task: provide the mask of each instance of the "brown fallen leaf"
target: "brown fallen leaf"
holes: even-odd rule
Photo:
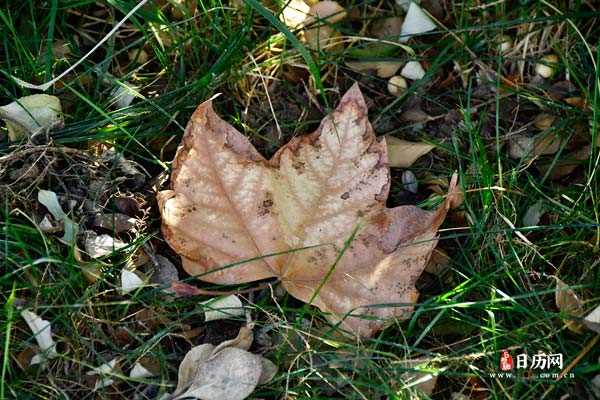
[[[173,400],[187,398],[206,400],[243,400],[251,394],[257,385],[264,384],[271,380],[277,372],[277,367],[269,360],[259,355],[253,354],[247,351],[252,343],[252,330],[248,327],[242,327],[237,338],[222,343],[217,346],[210,344],[202,344],[191,349],[184,358],[179,367],[178,382],[175,392],[168,398]]]
[[[578,317],[583,314],[583,305],[581,301],[574,291],[566,284],[561,280],[555,277],[556,282],[555,297],[556,306],[563,315]],[[576,320],[566,318],[566,327],[573,332],[577,333],[581,333],[583,329],[582,323]]]
[[[390,136],[385,138],[388,144],[388,150],[389,166],[392,167],[406,168],[411,166],[417,159],[431,151],[435,146],[427,143],[415,142],[411,142]]]
[[[561,138],[555,133],[541,133],[535,136],[514,135],[509,142],[508,149],[510,157],[514,159],[524,158],[529,159],[544,155],[550,155],[555,153],[560,149],[561,143]]]
[[[278,276],[284,288],[294,297],[319,307],[333,323],[342,320],[343,327],[361,335],[370,335],[382,328],[386,318],[408,319],[418,295],[414,285],[425,266],[437,241],[437,232],[456,193],[456,176],[452,178],[447,199],[436,211],[426,211],[413,206],[403,206],[389,209],[385,206],[390,184],[386,138],[377,139],[367,117],[367,106],[357,84],[346,93],[337,109],[323,120],[316,132],[290,140],[269,162],[261,156],[244,136],[215,114],[210,101],[201,104],[192,116],[173,164],[171,189],[158,193],[163,234],[172,248],[182,256],[184,270],[205,281],[222,284],[242,283]],[[370,307],[385,303],[397,303],[388,307]]]

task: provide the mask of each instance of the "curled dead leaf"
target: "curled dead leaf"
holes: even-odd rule
[[[251,394],[257,385],[266,383],[272,379],[277,371],[277,367],[269,360],[261,356],[253,354],[247,351],[252,342],[252,330],[248,327],[242,327],[237,338],[222,343],[217,346],[210,344],[202,344],[191,349],[186,355],[180,365],[177,388],[171,398],[173,399],[192,398],[204,400],[243,400]]]
[[[41,363],[45,360],[55,358],[58,354],[56,347],[56,342],[52,339],[51,325],[49,321],[43,319],[32,311],[24,309],[26,310],[21,311],[21,315],[31,330],[38,344],[41,353],[34,355],[30,361],[30,365]]]
[[[456,176],[452,180],[446,200],[436,211],[425,211],[413,206],[404,206],[388,209],[385,205],[390,183],[386,140],[376,138],[367,117],[367,106],[356,84],[346,93],[337,109],[324,119],[315,133],[293,139],[279,150],[270,161],[265,160],[242,134],[216,115],[209,101],[200,105],[192,116],[173,164],[172,189],[158,193],[163,233],[170,246],[182,256],[184,270],[205,281],[222,284],[242,283],[278,276],[284,288],[294,297],[319,307],[334,322],[342,321],[344,327],[358,334],[369,335],[382,328],[386,318],[407,318],[418,295],[414,285],[425,266],[436,243],[437,231],[456,195]],[[405,303],[404,307],[371,307],[386,303]]]

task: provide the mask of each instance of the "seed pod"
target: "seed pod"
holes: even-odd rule
[[[396,76],[391,77],[388,82],[387,88],[389,93],[395,96],[400,96],[408,87],[408,85],[405,79],[401,76],[396,75]]]
[[[557,55],[553,54],[548,54],[541,58],[535,67],[535,70],[538,75],[546,79],[551,78],[556,72],[558,68],[558,64],[559,60]]]

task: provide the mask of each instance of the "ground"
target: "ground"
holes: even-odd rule
[[[215,111],[247,136],[266,158],[294,136],[312,132],[350,86],[357,81],[368,103],[370,120],[376,133],[437,146],[410,167],[420,184],[415,194],[401,183],[407,168],[393,168],[389,205],[414,204],[429,209],[440,201],[455,170],[465,194],[464,203],[450,212],[439,234],[438,257],[416,283],[421,295],[410,319],[393,323],[373,338],[355,339],[331,328],[320,312],[270,287],[240,294],[255,322],[253,351],[273,361],[280,370],[273,380],[257,388],[250,398],[291,399],[517,398],[522,399],[594,398],[600,390],[594,379],[600,372],[598,334],[586,328],[570,330],[569,317],[579,319],[600,303],[600,208],[598,119],[600,11],[594,2],[557,1],[423,1],[422,5],[436,20],[436,29],[400,44],[397,35],[383,38],[377,32],[383,18],[405,15],[394,1],[341,2],[348,16],[330,26],[341,34],[335,41],[315,50],[305,44],[302,29],[288,28],[276,17],[286,2],[150,1],[132,16],[102,46],[45,92],[61,99],[65,123],[19,141],[9,141],[6,126],[0,126],[1,259],[0,298],[5,305],[0,320],[2,332],[0,398],[152,398],[173,390],[179,364],[191,346],[233,339],[247,318],[203,322],[206,296],[175,298],[154,287],[123,294],[119,291],[122,267],[135,264],[148,275],[157,255],[173,262],[182,280],[206,290],[244,291],[260,284],[221,287],[186,278],[179,259],[162,238],[155,194],[167,187],[171,163],[189,117],[197,105],[217,93]],[[0,5],[0,105],[40,91],[22,87],[12,76],[37,85],[48,81],[82,58],[136,5],[135,1],[9,0]],[[55,192],[63,209],[79,226],[78,247],[83,249],[87,234],[109,234],[128,244],[125,248],[95,260],[61,240],[63,234],[39,227],[48,210],[37,201],[40,189]],[[407,80],[408,88],[397,96],[388,93],[388,80],[369,70],[357,72],[351,61],[411,61],[418,60],[427,72],[421,80]],[[562,354],[564,377],[541,377],[536,369],[514,370],[512,377],[497,376],[503,349],[516,360],[517,354]],[[28,365],[37,350],[35,338],[20,314],[26,308],[50,321],[59,356],[41,365]],[[120,365],[113,384],[93,391],[98,379],[87,372],[117,357]],[[575,292],[583,304],[571,308],[556,306],[557,277]],[[96,216],[115,212],[135,218],[134,225],[122,230],[98,223]],[[156,367],[157,377],[130,379],[129,369],[142,358]],[[560,145],[539,146],[520,153],[517,144],[535,135]],[[428,373],[438,378],[433,389],[413,384]],[[132,102],[117,102],[118,89],[135,91]],[[546,75],[538,66],[549,53],[556,55]]]

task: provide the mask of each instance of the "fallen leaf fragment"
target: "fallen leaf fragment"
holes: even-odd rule
[[[145,282],[140,278],[138,274],[125,268],[123,268],[121,272],[121,293],[127,294],[140,288],[145,286]]]
[[[45,206],[52,215],[55,220],[63,223],[64,234],[61,240],[70,245],[74,245],[76,241],[79,227],[77,223],[70,219],[64,212],[58,201],[56,193],[52,191],[44,190],[40,190],[38,193],[38,202]]]
[[[583,306],[581,301],[574,291],[570,288],[561,280],[555,277],[556,282],[555,297],[556,306],[562,313],[571,316],[578,317],[583,314]],[[581,333],[583,327],[581,323],[576,320],[571,319],[567,319],[566,326],[568,329],[576,333]]]
[[[128,82],[120,82],[117,87],[115,87],[111,93],[112,99],[112,103],[116,109],[120,109],[128,107],[133,101],[136,97],[140,96],[139,92],[137,87]]]
[[[403,62],[399,61],[382,60],[380,61],[347,61],[345,64],[351,69],[357,72],[361,72],[366,73],[373,71],[378,77],[385,78],[389,78],[393,76],[400,68]]]
[[[207,322],[216,320],[233,318],[245,315],[245,311],[242,303],[238,296],[234,295],[209,300],[202,303],[206,308],[205,315],[205,321]]]
[[[429,152],[436,147],[430,144],[418,142],[412,142],[396,138],[392,136],[387,136],[386,138],[388,151],[389,167],[407,168],[413,165],[416,160]]]
[[[309,15],[305,20],[305,28],[304,33],[307,44],[314,50],[323,50],[332,47],[339,34],[331,25],[344,19],[347,15],[345,9],[335,1],[320,1],[309,8]]]
[[[242,400],[246,398],[253,392],[257,385],[267,383],[276,374],[277,368],[272,362],[261,356],[253,354],[242,348],[236,347],[237,342],[229,341],[216,346],[209,344],[202,344],[191,349],[186,355],[181,363],[179,369],[178,384],[172,399],[194,398],[204,400]],[[248,343],[244,342],[244,346],[249,347]]]
[[[336,23],[346,18],[347,14],[345,10],[340,4],[335,1],[320,1],[310,7],[309,11],[310,19],[309,23],[317,21],[326,22],[330,24]]]
[[[310,6],[306,2],[302,0],[290,0],[285,2],[285,6],[279,16],[280,20],[287,26],[291,28],[295,28],[301,25],[309,15]]]
[[[399,41],[403,43],[408,41],[414,36],[436,29],[436,25],[420,6],[414,2],[410,2],[410,4],[406,16],[402,25],[401,33]]]
[[[592,389],[596,398],[600,398],[600,374],[597,375],[596,374],[592,380],[591,379]]]
[[[98,375],[93,391],[103,388],[111,385],[114,383],[114,379],[112,379],[111,375],[114,374],[117,366],[118,358],[115,358],[110,361],[92,369],[92,370],[87,372],[86,375],[91,376]]]
[[[433,250],[431,257],[425,269],[425,271],[434,275],[439,276],[445,271],[449,268],[450,262],[450,258],[448,254],[443,250],[438,247]]]
[[[399,17],[389,17],[374,21],[371,30],[371,34],[375,37],[380,39],[395,40],[401,33],[403,18]]]
[[[197,8],[197,0],[173,0],[173,2],[171,5],[171,14],[175,19],[180,20],[193,17]]]
[[[179,282],[179,276],[178,271],[174,264],[170,260],[165,257],[161,255],[156,255],[156,261],[159,263],[156,265],[151,278],[152,283],[157,284],[164,288],[169,288],[173,282]]]
[[[41,352],[33,356],[30,362],[30,365],[42,363],[45,360],[55,358],[58,354],[56,348],[56,342],[52,339],[51,325],[49,321],[43,319],[33,312],[25,309],[21,311],[21,315],[33,333],[37,342]]]
[[[543,201],[539,200],[528,208],[525,213],[522,220],[523,222],[523,226],[537,226],[544,212]]]
[[[425,71],[421,65],[418,61],[410,61],[401,69],[401,75],[405,78],[412,80],[417,80],[422,79],[425,75]]]
[[[137,222],[137,219],[128,216],[124,214],[118,213],[109,213],[107,214],[99,214],[95,216],[94,223],[94,227],[102,228],[113,232],[118,233],[130,230],[134,227]]]
[[[405,189],[406,190],[412,193],[417,193],[418,189],[418,182],[416,177],[413,172],[409,170],[405,170],[402,175],[401,180]]]
[[[414,370],[402,373],[400,377],[404,384],[401,390],[405,390],[411,388],[415,388],[431,397],[437,382],[437,376],[427,372],[420,372],[419,367],[426,367],[428,363],[428,360],[423,360],[416,358],[418,359],[406,360],[404,363],[406,367]]]
[[[148,357],[143,357],[136,362],[130,372],[129,377],[134,378],[141,379],[153,377],[159,375],[160,368],[159,361],[156,359]]]
[[[279,150],[270,161],[265,160],[242,134],[216,115],[209,101],[200,105],[192,116],[174,161],[170,190],[159,192],[158,198],[163,234],[171,247],[182,256],[183,267],[189,273],[205,281],[222,284],[242,283],[278,276],[284,288],[294,297],[317,306],[334,322],[342,321],[343,327],[357,334],[370,335],[382,328],[386,318],[406,319],[411,313],[412,307],[369,307],[374,304],[395,303],[413,304],[419,294],[414,285],[425,266],[437,241],[437,231],[456,195],[457,176],[453,177],[446,200],[437,210],[425,211],[413,206],[404,206],[388,209],[385,204],[390,184],[386,139],[376,138],[367,117],[367,106],[356,84],[346,93],[337,109],[324,119],[315,133],[293,139]],[[434,146],[415,144],[415,149],[408,154],[415,159]],[[392,161],[406,165],[407,158]],[[290,253],[280,254],[293,249],[302,249]]]
[[[420,3],[422,2],[419,0],[396,0],[396,4],[400,6],[405,12],[408,11],[409,8],[411,3],[421,4]]]
[[[539,156],[554,154],[560,149],[561,143],[561,138],[554,133],[541,133],[535,136],[515,135],[509,140],[509,156],[514,159],[519,159],[523,158],[528,159]]]
[[[599,305],[583,319],[583,322],[587,328],[595,332],[600,333],[600,305]]]
[[[85,250],[88,255],[92,258],[97,258],[105,256],[111,254],[116,251],[126,246],[125,243],[106,234],[98,235],[92,231],[87,231],[85,241]]]
[[[62,109],[60,99],[54,96],[43,94],[36,94],[23,97],[7,105],[0,107],[0,116],[6,123],[8,130],[8,136],[11,141],[15,141],[29,135],[32,135],[44,129],[50,129],[54,127],[59,126],[63,123],[62,116]]]

